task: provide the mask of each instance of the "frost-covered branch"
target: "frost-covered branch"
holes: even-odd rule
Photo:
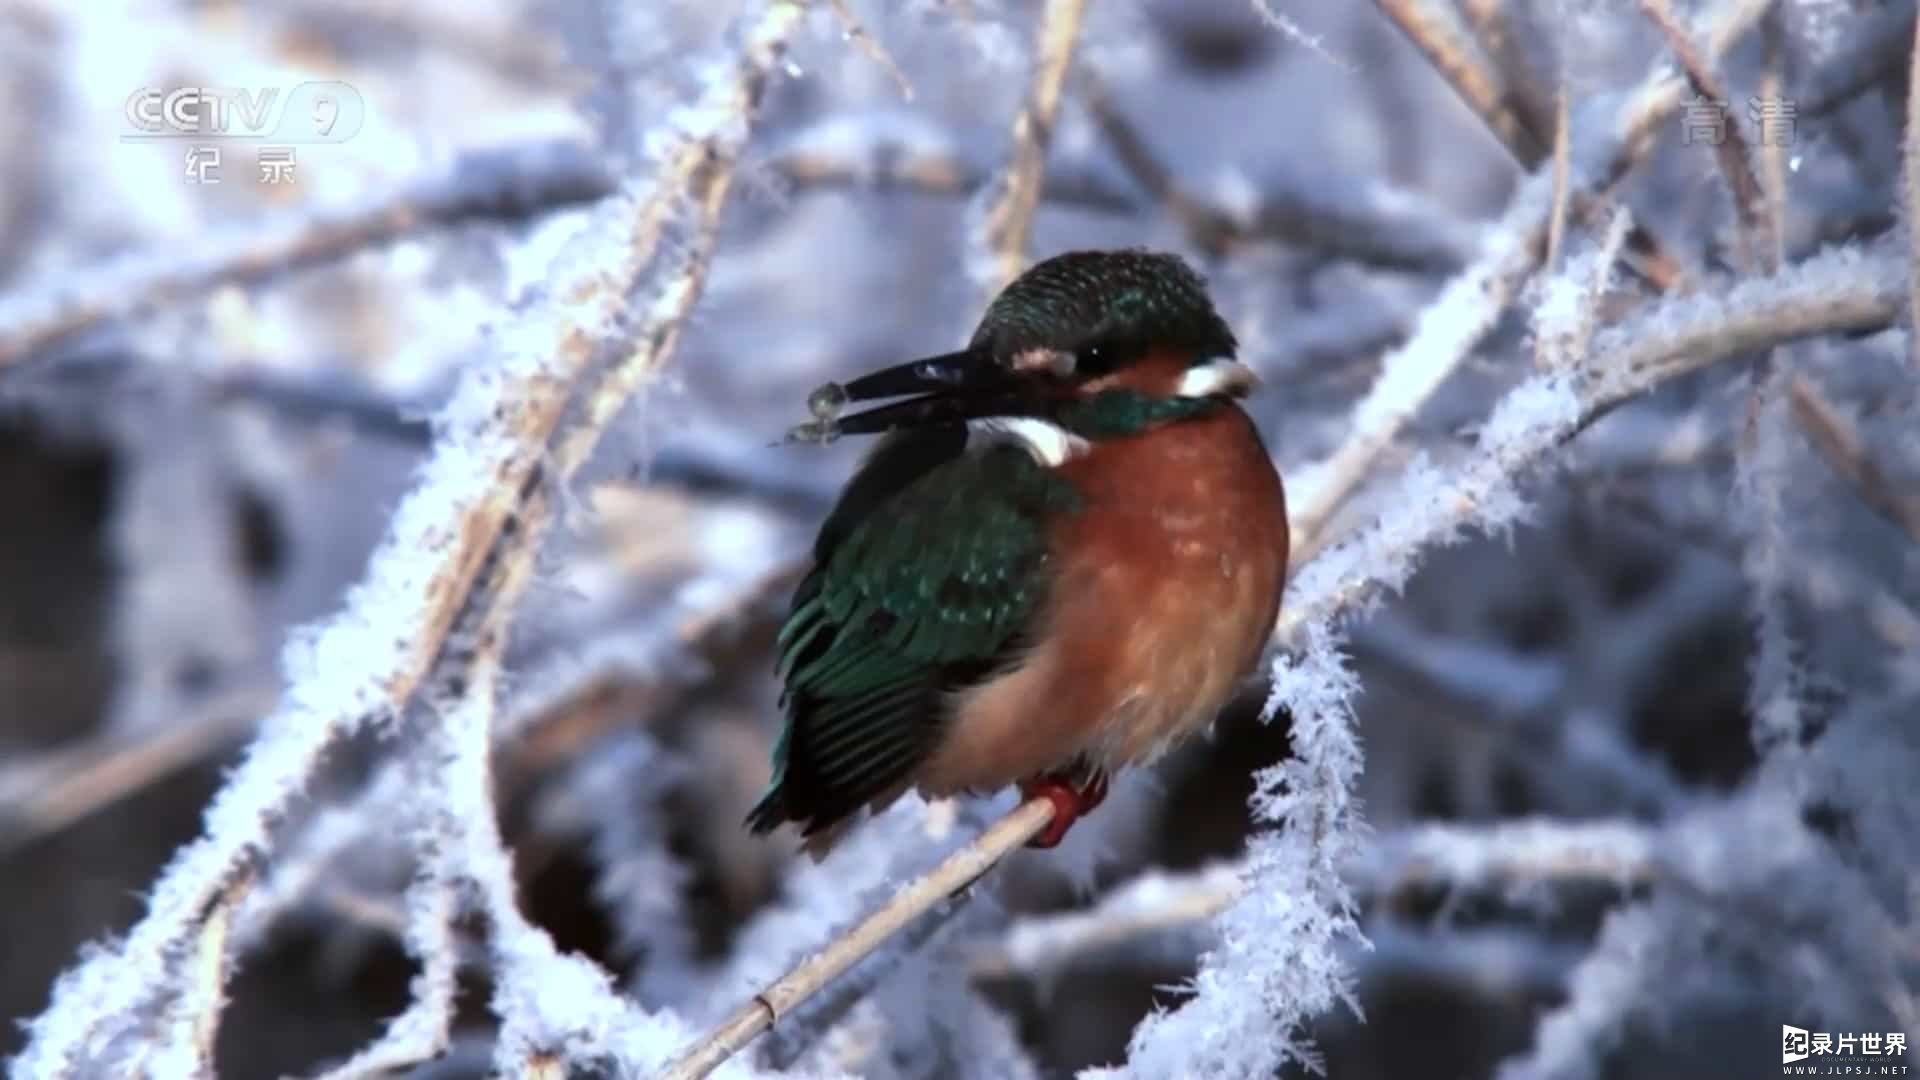
[[[1457,269],[1472,251],[1471,231],[1456,223],[1445,209],[1406,192],[1391,191],[1369,181],[1355,197],[1269,182],[1259,185],[1250,206],[1227,206],[1193,192],[1153,151],[1147,138],[1121,109],[1098,74],[1090,70],[1080,74],[1081,98],[1102,134],[1127,171],[1165,213],[1181,224],[1194,246],[1214,256],[1226,256],[1246,242],[1271,239],[1386,268],[1419,272],[1448,272]]]
[[[1291,559],[1302,566],[1327,545],[1332,517],[1364,480],[1407,423],[1487,333],[1537,262],[1550,208],[1551,177],[1537,176],[1525,182],[1501,221],[1485,238],[1481,255],[1424,310],[1409,339],[1384,357],[1379,377],[1351,413],[1349,435],[1329,459],[1295,482],[1289,529],[1295,540]]]
[[[215,913],[225,890],[271,850],[273,831],[330,746],[372,722],[401,716],[436,669],[454,684],[467,682],[458,662],[473,643],[455,642],[452,667],[445,665],[450,634],[502,622],[528,580],[535,543],[544,529],[549,489],[571,477],[627,397],[663,363],[703,282],[707,253],[698,245],[684,252],[669,238],[690,201],[694,232],[710,245],[734,161],[785,43],[802,18],[798,5],[776,2],[748,25],[735,67],[713,82],[700,106],[680,115],[648,184],[605,202],[556,268],[557,281],[542,310],[500,336],[495,364],[474,366],[441,416],[437,447],[345,611],[288,646],[286,696],[208,811],[206,834],[175,856],[153,889],[147,913],[122,942],[96,951],[61,979],[17,1066],[36,1076],[64,1076],[124,1051],[125,1040],[138,1038],[149,1003],[170,996],[165,961]],[[631,328],[625,314],[637,297],[644,306]]]
[[[1212,864],[1198,870],[1179,873],[1150,870],[1104,893],[1096,904],[1084,909],[1017,920],[999,942],[977,949],[969,968],[976,977],[992,978],[1013,975],[1043,975],[1107,948],[1133,945],[1139,938],[1206,924],[1243,891],[1245,868],[1234,864]]]
[[[1512,98],[1468,41],[1454,11],[1429,0],[1375,0],[1378,7],[1425,56],[1478,115],[1525,170],[1538,170],[1551,152],[1554,138],[1523,123]],[[1621,118],[1621,126],[1608,150],[1610,163],[1596,173],[1592,190],[1572,189],[1571,204],[1581,219],[1597,226],[1613,214],[1606,194],[1646,152],[1654,128],[1679,105],[1680,81],[1657,70],[1631,99]],[[1707,33],[1706,62],[1716,61],[1766,10],[1768,0],[1728,0],[1714,14]],[[1669,289],[1679,281],[1681,269],[1667,248],[1637,226],[1630,240],[1642,273],[1659,288]]]
[[[855,15],[847,0],[828,0],[831,9],[842,27],[845,37],[889,74],[903,99],[910,100],[915,96],[910,81],[897,62]]]
[[[1190,241],[1212,256],[1225,255],[1238,235],[1227,214],[1200,201],[1183,190],[1169,169],[1153,154],[1144,137],[1114,102],[1099,73],[1089,70],[1080,74],[1081,97],[1105,139],[1129,174],[1165,211],[1187,231]]]
[[[823,987],[942,902],[967,888],[1006,856],[1039,833],[1052,819],[1055,810],[1048,800],[1034,799],[1021,805],[934,868],[901,887],[889,901],[757,993],[753,1000],[730,1015],[715,1029],[678,1057],[662,1074],[663,1080],[690,1080],[707,1075]]]
[[[1502,892],[1527,889],[1546,882],[1592,880],[1623,888],[1645,884],[1662,876],[1660,832],[1646,824],[1621,820],[1574,822],[1540,819],[1477,825],[1424,825],[1380,835],[1348,869],[1349,882],[1360,895],[1390,906],[1401,893],[1423,890]]]
[[[1412,337],[1383,361],[1381,373],[1352,414],[1348,437],[1332,456],[1296,485],[1305,494],[1295,496],[1291,512],[1295,567],[1306,564],[1332,540],[1328,529],[1336,512],[1367,478],[1383,452],[1488,330],[1541,259],[1556,212],[1555,187],[1564,182],[1577,193],[1590,190],[1603,193],[1623,177],[1648,146],[1650,132],[1678,103],[1674,83],[1656,73],[1621,109],[1602,165],[1595,174],[1560,182],[1553,167],[1522,183],[1499,227],[1488,236],[1480,260],[1454,279],[1423,313]],[[1447,18],[1435,12],[1431,25],[1424,15],[1411,24],[1416,30],[1443,25]],[[1417,4],[1395,6],[1410,20],[1426,9]],[[1449,39],[1441,34],[1433,48],[1442,48]],[[1593,303],[1581,307],[1591,313]]]
[[[1554,81],[1545,77],[1527,53],[1527,32],[1533,25],[1538,11],[1513,0],[1465,0],[1460,6],[1490,62],[1503,90],[1504,100],[1524,128],[1541,138],[1560,142],[1565,134],[1565,94],[1554,94]]]
[[[547,144],[457,156],[445,170],[348,206],[299,213],[285,219],[236,229],[229,235],[196,240],[194,254],[184,258],[177,247],[125,256],[116,262],[0,302],[0,368],[18,362],[75,333],[110,320],[136,316],[162,304],[180,301],[224,284],[249,284],[393,241],[416,231],[476,220],[519,218],[605,197],[614,186],[605,166],[588,148],[572,144]]]
[[[1392,831],[1370,839],[1344,868],[1347,881],[1363,904],[1393,908],[1402,894],[1438,890],[1451,893],[1529,891],[1557,882],[1599,881],[1621,888],[1649,883],[1660,875],[1660,832],[1646,825],[1617,821],[1576,823],[1538,820],[1487,825],[1427,825]],[[1242,863],[1219,863],[1181,874],[1150,870],[1111,890],[1086,909],[1016,920],[1000,941],[976,951],[970,966],[974,976],[1045,975],[1101,952],[1131,946],[1142,937],[1192,929],[1211,920],[1244,894],[1249,868]]]
[[[1507,393],[1481,430],[1479,455],[1443,479],[1425,465],[1395,482],[1414,502],[1383,498],[1390,510],[1375,524],[1306,565],[1295,578],[1277,627],[1282,638],[1353,608],[1362,595],[1403,583],[1425,544],[1457,536],[1460,528],[1506,523],[1521,506],[1510,486],[1518,474],[1616,406],[1669,380],[1753,350],[1817,335],[1875,330],[1891,324],[1904,302],[1905,261],[1841,251],[1820,256],[1766,277],[1741,282],[1721,292],[1696,294],[1663,303],[1596,335],[1589,360],[1576,371],[1533,376]]]

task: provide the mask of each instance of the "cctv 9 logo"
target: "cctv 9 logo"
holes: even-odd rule
[[[364,126],[366,106],[358,91],[345,82],[309,80],[284,92],[278,87],[242,88],[185,87],[168,90],[150,87],[138,89],[125,100],[124,115],[133,132],[122,136],[123,141],[231,138],[287,144],[338,143],[352,139]]]

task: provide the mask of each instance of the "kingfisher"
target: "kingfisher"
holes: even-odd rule
[[[1073,251],[1033,264],[990,302],[966,347],[820,387],[808,398],[815,419],[794,429],[789,439],[826,442],[845,434],[881,436],[825,518],[775,645],[785,723],[772,751],[772,780],[745,823],[759,835],[794,822],[815,859],[823,855],[863,808],[876,813],[911,788],[932,799],[1017,785],[1025,799],[1048,798],[1055,814],[1029,846],[1049,849],[1105,797],[1111,774],[1150,761],[1212,722],[1259,660],[1277,618],[1290,544],[1283,485],[1256,427],[1237,403],[1258,386],[1200,276],[1177,255],[1131,249]],[[842,418],[849,403],[899,399]]]

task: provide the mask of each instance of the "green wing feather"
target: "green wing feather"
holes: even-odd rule
[[[774,779],[747,821],[759,833],[796,820],[808,836],[830,826],[908,777],[939,742],[943,695],[985,679],[1017,653],[1044,593],[1047,577],[1047,522],[1079,505],[1073,487],[1020,449],[1004,445],[962,454],[949,433],[938,447],[910,441],[884,442],[823,527],[813,570],[801,583],[777,643],[786,725],[774,750]]]

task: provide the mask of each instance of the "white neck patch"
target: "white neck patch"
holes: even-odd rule
[[[1229,358],[1221,357],[1190,367],[1182,376],[1175,390],[1175,395],[1186,398],[1201,398],[1215,396],[1243,396],[1257,387],[1259,379],[1247,366]]]
[[[974,439],[1016,445],[1027,451],[1037,462],[1050,468],[1057,467],[1087,451],[1091,446],[1087,440],[1054,423],[1040,418],[1019,416],[994,416],[967,421],[971,443]]]

